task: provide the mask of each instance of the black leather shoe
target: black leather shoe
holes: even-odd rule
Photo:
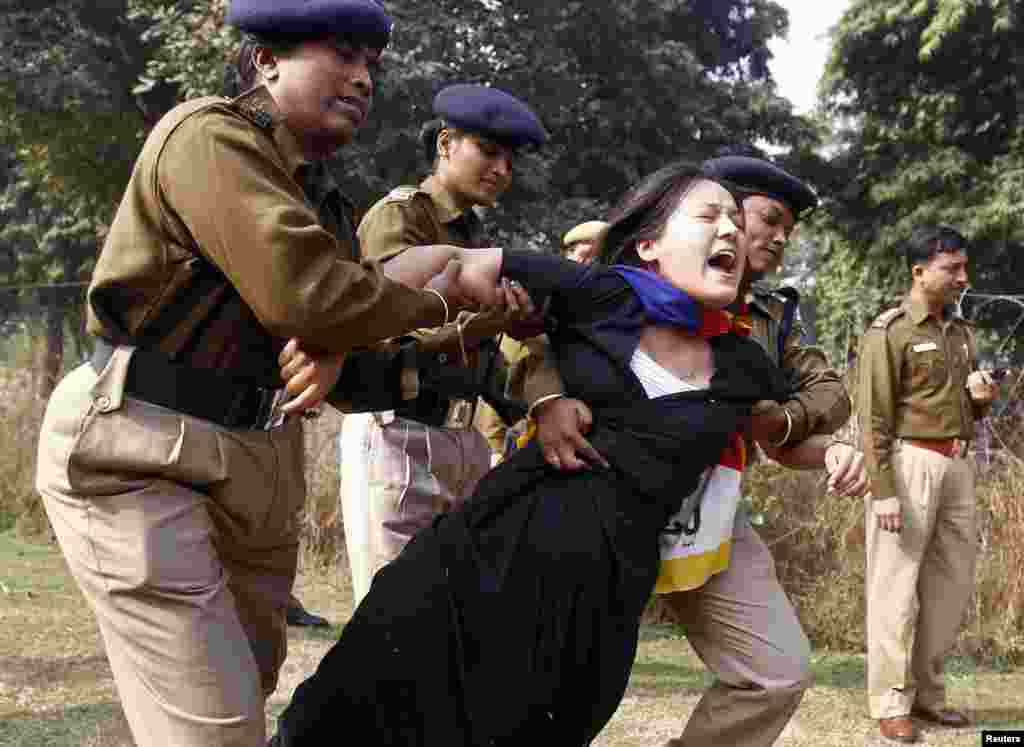
[[[330,627],[329,621],[322,617],[311,613],[301,607],[289,607],[286,614],[287,624],[291,626],[306,627]]]

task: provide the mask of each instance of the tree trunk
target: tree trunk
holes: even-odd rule
[[[59,379],[63,364],[64,350],[64,327],[65,309],[57,303],[52,303],[46,307],[45,316],[45,334],[37,384],[37,397],[42,400],[47,400],[52,393]]]

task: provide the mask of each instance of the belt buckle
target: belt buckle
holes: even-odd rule
[[[260,405],[256,427],[266,431],[272,430],[283,424],[287,416],[280,408],[290,399],[285,388],[277,389],[260,389]]]
[[[455,400],[450,405],[444,423],[444,427],[452,429],[466,429],[470,424],[472,419],[473,403],[468,400]]]

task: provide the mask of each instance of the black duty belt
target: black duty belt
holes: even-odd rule
[[[287,400],[284,388],[273,388],[256,385],[252,382],[225,375],[212,370],[192,367],[176,363],[167,356],[158,352],[136,349],[131,357],[124,388],[125,395],[195,417],[211,421],[230,429],[251,430],[271,429],[284,421],[279,407]],[[107,341],[97,337],[90,363],[98,373],[102,371],[113,354],[115,347]]]

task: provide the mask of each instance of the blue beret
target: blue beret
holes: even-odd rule
[[[765,195],[786,204],[798,219],[818,205],[818,199],[814,192],[803,182],[782,169],[767,161],[757,158],[742,156],[724,156],[706,161],[702,167],[703,173],[711,178],[728,182],[743,191]]]
[[[283,35],[315,38],[340,34],[389,36],[393,22],[381,3],[376,0],[231,0],[226,21],[244,31],[259,35]]]
[[[548,135],[536,115],[519,99],[501,90],[481,85],[457,84],[442,89],[435,97],[433,107],[435,115],[461,129],[473,132],[516,147],[529,143],[538,146],[547,141]]]

